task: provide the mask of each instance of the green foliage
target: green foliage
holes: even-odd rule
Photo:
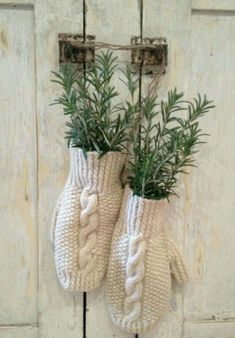
[[[97,151],[101,156],[110,151],[123,151],[132,140],[133,145],[129,155],[131,159],[128,165],[130,174],[129,183],[135,194],[150,199],[158,199],[167,198],[174,193],[179,173],[186,173],[187,167],[194,166],[193,155],[198,151],[198,147],[203,141],[205,135],[199,127],[199,120],[213,108],[212,102],[199,95],[190,102],[183,100],[183,93],[179,93],[175,90],[169,92],[166,101],[157,102],[157,97],[144,97],[140,103],[137,95],[139,79],[134,77],[129,66],[124,73],[124,80],[120,79],[126,86],[130,94],[130,101],[121,102],[119,93],[112,84],[112,79],[117,66],[113,53],[109,51],[96,56],[96,62],[91,69],[84,72],[76,70],[70,65],[64,67],[61,73],[52,72],[55,77],[53,81],[59,84],[63,90],[62,94],[56,98],[53,104],[57,104],[63,106],[64,114],[68,116],[66,135],[69,145],[82,148],[85,155],[87,151]]]
[[[101,156],[110,151],[122,151],[130,140],[130,131],[133,127],[139,107],[138,103],[134,102],[134,94],[138,87],[137,82],[134,78],[129,68],[124,72],[126,79],[125,83],[130,93],[132,98],[131,102],[119,102],[114,105],[114,99],[120,96],[116,89],[111,83],[114,72],[117,67],[116,62],[117,58],[113,56],[113,52],[106,52],[96,56],[96,62],[91,69],[83,72],[76,70],[70,65],[65,66],[61,73],[53,72],[55,79],[52,81],[59,84],[63,89],[63,93],[52,103],[63,106],[64,114],[69,116],[69,121],[65,123],[68,128],[66,132],[66,137],[69,141],[69,145],[82,148],[85,154],[88,151],[97,151]]]
[[[157,199],[168,198],[169,195],[176,194],[174,190],[177,180],[178,173],[186,173],[185,169],[190,166],[194,166],[194,160],[192,157],[198,150],[198,145],[203,143],[202,138],[208,134],[203,134],[199,126],[199,119],[207,113],[213,108],[212,101],[208,101],[205,95],[203,100],[200,95],[191,102],[183,101],[183,93],[177,93],[176,88],[174,91],[170,91],[166,102],[162,101],[158,105],[155,97],[147,97],[142,100],[142,121],[138,132],[134,137],[133,142],[132,157],[129,166],[130,175],[129,177],[130,185],[135,194],[150,199]],[[181,116],[186,114],[185,119]]]

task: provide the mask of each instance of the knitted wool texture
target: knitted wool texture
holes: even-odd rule
[[[74,291],[86,291],[94,289],[98,287],[107,270],[108,260],[111,238],[114,226],[117,221],[123,194],[119,177],[124,166],[125,162],[125,155],[118,152],[109,152],[99,159],[97,152],[88,152],[86,159],[81,149],[77,148],[70,148],[70,172],[66,183],[64,189],[59,198],[55,209],[51,234],[51,238],[54,245],[54,252],[56,269],[59,280],[64,289]]]
[[[119,327],[125,331],[133,333],[145,333],[154,327],[158,321],[167,310],[169,306],[171,289],[171,272],[175,277],[179,284],[185,283],[187,279],[187,273],[182,258],[175,245],[168,237],[165,228],[164,220],[166,213],[166,209],[168,202],[164,200],[156,201],[134,196],[130,188],[126,187],[119,219],[114,231],[112,243],[107,276],[106,291],[107,301],[110,315],[114,323]]]

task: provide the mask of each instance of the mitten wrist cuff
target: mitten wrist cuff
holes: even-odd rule
[[[121,217],[127,217],[128,233],[134,235],[141,233],[147,237],[149,237],[153,228],[157,229],[162,230],[163,219],[165,219],[166,209],[168,205],[168,201],[166,199],[162,200],[152,200],[140,197],[141,196],[134,195],[132,189],[128,186],[126,186],[124,195],[124,199],[126,199],[126,202],[124,208],[121,212]]]
[[[81,187],[82,185],[82,184],[79,171],[79,164],[81,155],[80,154],[81,148],[71,147],[69,148],[70,160],[70,170],[69,174],[66,185],[67,184],[77,185]]]
[[[71,151],[71,161],[76,162],[71,166],[71,170],[73,170],[73,175],[77,180],[81,184],[82,188],[86,188],[92,191],[98,192],[111,190],[117,186],[120,187],[120,176],[124,166],[126,159],[126,155],[120,152],[108,152],[100,158],[98,152],[87,152],[85,156],[82,150],[78,148],[73,148]]]

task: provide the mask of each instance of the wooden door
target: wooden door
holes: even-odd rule
[[[235,84],[235,0],[121,0],[117,1],[103,0],[26,0],[0,1],[0,158],[1,193],[0,198],[1,231],[0,242],[0,338],[84,338],[84,322],[87,338],[134,338],[133,335],[123,333],[111,323],[105,306],[104,287],[88,294],[86,307],[82,294],[72,295],[63,291],[57,281],[49,235],[52,211],[56,200],[64,184],[68,168],[68,156],[64,138],[64,118],[60,109],[49,107],[59,89],[51,81],[51,70],[58,70],[58,33],[78,33],[95,35],[97,41],[129,45],[131,36],[136,35],[144,37],[166,37],[169,48],[167,73],[161,78],[158,90],[160,96],[164,96],[168,90],[176,86],[190,97],[194,96],[197,92],[206,93],[215,100],[216,108],[203,122],[203,128],[211,134],[198,159],[198,169],[194,169],[191,175],[180,179],[178,192],[182,195],[180,199],[173,202],[170,223],[172,234],[185,254],[192,279],[184,290],[174,286],[170,311],[153,332],[140,338],[151,338],[235,338],[235,225],[234,207],[235,203],[234,149],[235,145],[235,120],[233,96]],[[130,61],[130,52],[118,51],[120,66],[125,67]],[[142,79],[142,92],[146,92],[151,77],[145,75]]]

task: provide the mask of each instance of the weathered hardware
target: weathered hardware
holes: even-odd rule
[[[143,67],[144,74],[155,73],[161,68],[161,73],[164,73],[166,71],[168,52],[168,48],[166,38],[145,38],[141,39],[138,35],[131,38],[131,45],[136,46],[140,45],[140,48],[133,48],[131,55],[131,63],[134,69],[139,68],[140,64]]]
[[[91,45],[94,44],[95,38],[93,35],[87,35],[85,41],[87,46],[82,47],[82,44],[84,44],[84,36],[81,34],[73,34],[61,33],[58,35],[59,43],[59,64],[73,64],[79,66],[77,67],[82,67],[85,63],[89,64],[95,61],[95,48]]]

